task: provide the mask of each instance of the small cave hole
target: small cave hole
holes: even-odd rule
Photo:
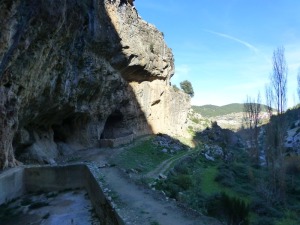
[[[117,110],[118,111],[113,112],[107,119],[102,133],[101,135],[101,139],[115,139],[117,138],[126,136],[131,134],[132,132],[128,129],[124,120],[124,117],[121,112]]]
[[[65,131],[63,127],[64,126],[59,125],[53,125],[52,127],[54,134],[54,142],[58,143],[59,142],[66,142],[67,137],[66,136]]]

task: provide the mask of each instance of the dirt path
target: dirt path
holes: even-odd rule
[[[156,168],[145,175],[146,177],[151,178],[157,178],[159,175],[160,174],[166,175],[167,171],[168,173],[170,169],[172,164],[176,164],[174,163],[176,162],[183,159],[196,152],[197,151],[190,151],[183,153],[185,154],[175,156],[164,161]]]
[[[127,223],[134,225],[148,224],[151,225],[200,225],[204,224],[211,225],[220,224],[213,219],[204,216],[200,216],[196,214],[177,206],[177,203],[173,200],[167,200],[166,197],[156,191],[150,190],[136,184],[131,180],[119,169],[115,167],[105,167],[100,169],[100,172],[109,190],[113,192],[117,201],[121,207],[119,207],[120,213],[128,218]],[[121,149],[91,149],[80,153],[82,159],[88,161],[92,161],[101,167],[108,164],[109,158],[123,150]],[[166,162],[165,167],[173,160]]]
[[[150,224],[173,225],[190,225],[213,224],[212,221],[207,218],[201,218],[190,214],[177,207],[173,200],[169,201],[162,199],[162,197],[154,194],[151,190],[146,190],[142,187],[138,186],[124,178],[117,168],[106,168],[102,170],[105,177],[105,180],[110,188],[117,193],[117,197],[121,202],[125,204],[131,219],[134,224]]]

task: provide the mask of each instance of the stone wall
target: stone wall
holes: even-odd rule
[[[135,137],[135,135],[131,134],[132,135],[124,136],[125,137],[120,137],[113,139],[101,139],[99,143],[100,147],[104,147],[108,148],[106,147],[112,148],[119,147],[119,146],[127,144],[132,143]]]
[[[8,170],[0,173],[0,205],[22,196],[28,192],[31,193],[41,191],[45,192],[60,191],[68,189],[82,188],[86,189],[98,217],[99,217],[101,224],[108,225],[121,225],[125,224],[123,220],[113,207],[112,202],[108,200],[102,190],[101,185],[96,179],[95,175],[89,168],[89,167],[83,164],[78,164],[76,165],[36,167],[20,167]]]

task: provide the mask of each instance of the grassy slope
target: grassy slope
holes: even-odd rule
[[[114,159],[114,163],[115,163],[121,167],[127,169],[135,169],[143,173],[146,173],[156,168],[157,164],[158,165],[165,160],[169,158],[169,155],[162,152],[162,148],[158,148],[154,147],[152,143],[153,137],[150,138],[144,141],[142,141],[138,143],[134,146],[126,151],[123,152]]]
[[[192,106],[193,110],[198,113],[205,117],[211,117],[227,115],[227,114],[243,112],[243,104],[239,103],[233,103],[231,104],[230,104],[222,106],[209,105],[197,106]],[[262,111],[265,111],[265,107],[266,106],[262,105]]]
[[[262,178],[268,175],[266,170],[252,167],[247,154],[239,149],[234,150],[235,160],[229,164],[224,162],[220,159],[213,162],[206,160],[204,156],[197,154],[189,158],[194,160],[182,162],[176,160],[189,152],[181,152],[174,156],[162,153],[161,148],[152,144],[153,137],[139,143],[125,151],[117,157],[115,162],[120,166],[127,169],[134,168],[144,175],[153,170],[160,164],[166,160],[173,160],[175,164],[180,165],[180,169],[176,173],[169,174],[168,179],[157,181],[156,189],[164,190],[169,197],[181,199],[195,209],[200,211],[205,210],[205,204],[213,196],[218,193],[223,192],[232,197],[235,197],[243,200],[250,205],[255,201],[263,205],[262,201],[255,191],[256,184],[260,182]],[[262,218],[251,210],[250,215],[250,224],[262,224],[263,219],[268,220],[273,225],[288,225],[299,224],[299,219],[297,216],[297,211],[300,206],[297,200],[292,204],[295,210],[273,206],[268,206],[263,209],[272,214]],[[171,164],[167,170],[176,165]],[[221,176],[222,179],[217,181],[216,178]],[[278,214],[281,210],[281,215]]]

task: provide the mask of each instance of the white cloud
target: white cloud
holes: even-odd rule
[[[264,54],[256,47],[248,42],[240,39],[236,37],[223,33],[213,31],[209,30],[203,30],[205,31],[212,34],[228,39],[238,43],[244,46],[258,55],[262,56],[269,64],[271,62],[269,58]]]
[[[205,31],[219,36],[222,37],[232,40],[241,44],[253,51],[257,53],[260,51],[256,48],[256,47],[251,44],[247,42],[232,36],[226,34],[213,31],[209,30],[205,30]]]

